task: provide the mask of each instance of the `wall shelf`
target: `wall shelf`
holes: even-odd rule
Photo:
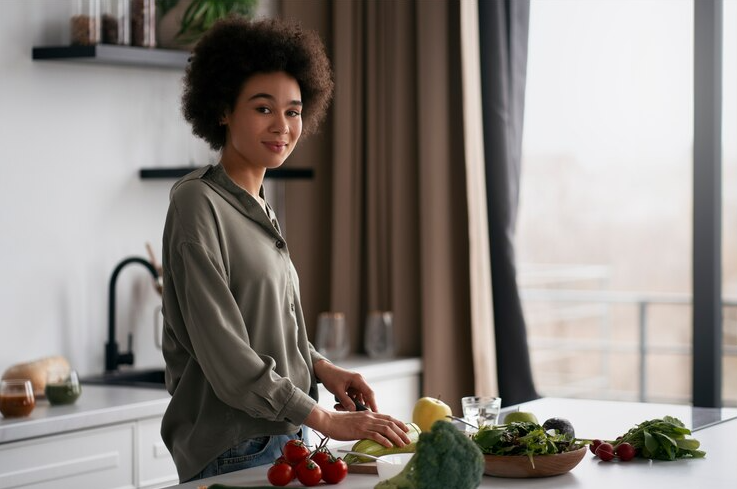
[[[186,51],[100,44],[89,46],[63,46],[33,47],[32,56],[33,60],[47,60],[81,62],[105,65],[116,65],[176,69],[180,70],[186,67],[190,54]]]
[[[140,179],[168,179],[179,178],[197,169],[196,167],[168,167],[166,168],[144,168],[140,170]],[[285,180],[294,179],[311,179],[314,175],[313,169],[309,168],[274,168],[276,169],[267,170],[265,178],[269,178]]]

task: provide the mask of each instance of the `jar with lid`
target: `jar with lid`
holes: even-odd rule
[[[129,9],[129,4],[128,0],[101,0],[101,42],[105,44],[124,45],[129,43],[128,15]]]
[[[70,40],[72,45],[80,45],[85,46],[98,44],[99,40],[100,23],[99,0],[75,0],[73,3],[73,12],[70,24]]]
[[[152,48],[156,46],[156,0],[130,0],[130,37],[132,46],[150,47]]]

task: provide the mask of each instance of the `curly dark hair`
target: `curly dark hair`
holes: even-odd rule
[[[195,47],[184,77],[184,90],[182,98],[182,109],[184,117],[192,126],[192,132],[209,143],[212,149],[219,150],[225,146],[226,128],[219,123],[226,112],[233,109],[242,86],[250,76],[259,73],[286,72],[297,80],[301,91],[302,103],[303,135],[314,133],[325,116],[333,91],[332,69],[323,44],[318,35],[312,31],[304,30],[295,22],[278,19],[252,21],[242,17],[234,16],[216,22],[201,39]]]

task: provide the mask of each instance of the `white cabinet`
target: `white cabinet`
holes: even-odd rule
[[[27,489],[130,489],[138,488],[153,489],[177,484],[178,477],[172,458],[160,437],[161,416],[113,425],[4,444],[0,444],[0,489],[22,488]]]
[[[421,394],[421,360],[417,358],[406,358],[386,360],[372,360],[360,357],[355,357],[335,362],[338,366],[360,373],[374,391],[376,399],[380,412],[390,415],[406,423],[412,420],[412,411],[415,403]],[[335,404],[334,397],[320,383],[319,387],[320,405],[331,410]]]
[[[395,377],[374,381],[371,385],[374,391],[380,412],[388,414],[404,422],[411,422],[414,405],[420,396],[420,380],[419,375],[399,375]]]
[[[46,437],[0,445],[0,488],[5,489],[20,487],[28,489],[131,488],[135,488],[133,476],[134,471],[133,454],[135,423],[126,423],[118,425]]]
[[[136,426],[136,452],[138,472],[137,483],[137,488],[157,488],[170,486],[179,483],[175,465],[171,456],[160,435],[161,417],[137,421]]]

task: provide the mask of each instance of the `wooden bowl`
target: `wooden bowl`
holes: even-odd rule
[[[563,474],[574,468],[583,458],[589,449],[585,446],[573,451],[550,455],[541,455],[533,456],[534,468],[528,456],[512,455],[485,455],[485,474],[497,477],[520,478],[548,477]]]

